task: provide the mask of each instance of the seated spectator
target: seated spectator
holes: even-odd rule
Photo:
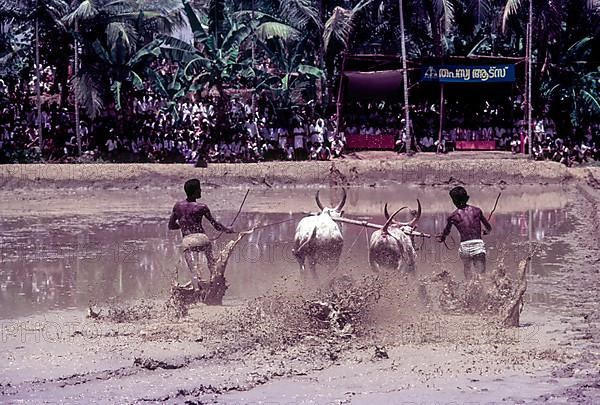
[[[514,156],[515,153],[516,154],[520,153],[520,147],[521,143],[518,137],[514,136],[511,142],[510,141],[511,150]]]
[[[332,155],[335,158],[342,158],[343,156],[343,152],[345,145],[345,143],[341,134],[339,134],[335,136],[333,141],[331,145],[331,149]]]
[[[426,135],[420,139],[419,144],[421,145],[421,149],[424,151],[433,151],[434,143],[433,137],[430,135]]]

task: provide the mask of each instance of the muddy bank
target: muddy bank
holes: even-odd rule
[[[533,184],[560,184],[566,181],[585,177],[590,170],[595,172],[595,178],[600,178],[598,168],[567,168],[554,162],[534,162],[505,153],[476,154],[466,153],[457,153],[445,156],[422,154],[409,158],[389,152],[362,152],[333,162],[268,162],[256,164],[213,164],[203,170],[190,165],[126,164],[52,165],[0,165],[0,183],[4,190],[49,188],[64,189],[83,187],[88,188],[135,190],[141,188],[166,188],[178,185],[185,179],[198,176],[207,186],[215,187],[249,185],[268,188],[280,186],[309,185],[333,186],[382,184],[388,182],[434,185],[459,183],[472,185]]]

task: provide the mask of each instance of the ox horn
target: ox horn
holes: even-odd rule
[[[345,188],[342,188],[343,194],[343,195],[342,199],[338,205],[335,209],[336,211],[341,212],[346,202],[347,194]]]
[[[421,217],[422,211],[422,209],[421,204],[419,199],[417,199],[417,213],[415,217],[409,222],[405,223],[401,223],[402,226],[409,226],[412,228],[414,228],[417,224]]]
[[[316,203],[319,209],[322,211],[324,208],[320,200],[319,195],[319,190],[318,190],[315,197]]]
[[[407,208],[408,207],[402,207],[397,210],[388,218],[386,222],[382,228],[382,232],[385,233],[389,232],[387,230],[388,228],[393,222],[394,217],[401,211]]]
[[[386,220],[390,218],[390,215],[388,211],[388,203],[386,203],[384,207],[384,215],[386,219]]]

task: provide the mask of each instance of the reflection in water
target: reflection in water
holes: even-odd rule
[[[166,224],[167,217],[153,220],[114,223],[101,226],[85,226],[69,224],[69,219],[40,223],[7,220],[0,223],[2,234],[0,241],[0,318],[10,318],[48,310],[87,306],[89,300],[101,302],[111,298],[126,299],[138,297],[152,297],[163,294],[169,289],[177,267],[182,281],[188,279],[188,272],[180,261],[177,248],[180,238],[178,232],[168,232]],[[298,265],[291,252],[295,227],[300,217],[291,213],[279,214],[252,213],[241,215],[236,224],[236,230],[248,229],[256,225],[291,219],[295,220],[259,230],[248,236],[234,253],[228,265],[229,297],[248,298],[264,292],[283,275],[298,272]],[[485,238],[488,248],[488,263],[493,264],[501,253],[509,270],[516,267],[516,263],[527,254],[527,240],[541,241],[566,219],[564,210],[533,210],[495,215],[492,219],[493,233]],[[450,251],[433,240],[417,240],[418,256],[417,271],[423,274],[436,269],[442,264],[460,277],[462,266],[454,245]],[[343,226],[345,246],[339,271],[358,270],[367,272],[367,236],[362,228],[347,224]],[[446,214],[424,212],[418,230],[433,234],[439,233],[445,225]],[[383,216],[369,217],[372,222],[383,223]],[[543,276],[542,265],[532,270]],[[458,236],[453,229],[454,241],[458,242]],[[226,243],[228,239],[222,238],[218,243]],[[32,234],[31,229],[40,230]]]

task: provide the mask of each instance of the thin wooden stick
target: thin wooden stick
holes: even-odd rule
[[[498,205],[499,200],[502,194],[502,192],[500,192],[497,197],[495,201],[495,202],[494,206],[487,219],[488,219],[488,223],[489,222],[492,216],[496,210],[496,209]]]
[[[247,189],[247,191],[243,200],[239,208],[237,213],[232,221],[230,225],[230,227],[232,227],[240,214],[248,196],[250,191],[250,189]],[[223,234],[225,232],[221,231],[218,236],[212,239],[209,240],[211,241],[215,241],[219,239]]]

